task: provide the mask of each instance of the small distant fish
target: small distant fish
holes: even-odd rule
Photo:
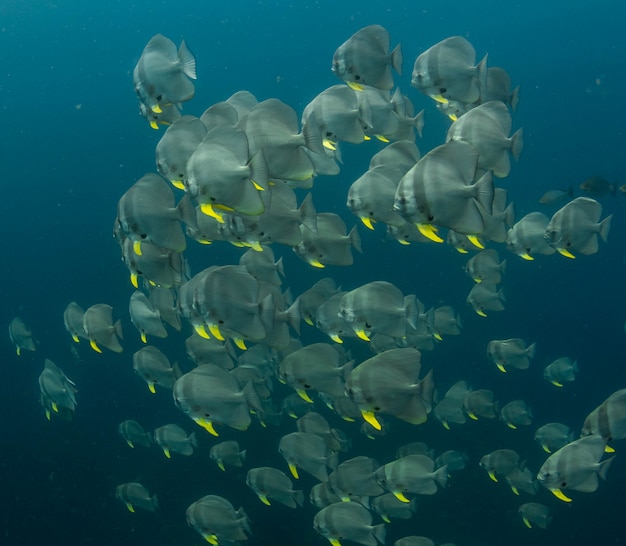
[[[385,544],[386,530],[384,524],[372,525],[372,515],[364,506],[355,502],[338,502],[325,507],[314,516],[313,526],[317,533],[324,537],[334,546],[341,546],[340,538],[368,546],[374,546],[378,543]]]
[[[302,490],[294,490],[292,482],[285,473],[277,469],[270,467],[251,468],[247,474],[246,483],[257,495],[264,504],[270,506],[270,499],[275,500],[290,508],[296,508],[303,505],[304,499],[304,495]]]
[[[527,403],[523,400],[515,400],[508,403],[503,406],[500,411],[500,419],[510,428],[515,429],[520,425],[527,426],[532,424],[533,413]]]
[[[565,382],[571,382],[575,380],[576,373],[578,373],[578,366],[576,361],[572,361],[569,357],[564,357],[557,359],[547,366],[544,370],[544,378],[557,387],[562,387]]]
[[[580,184],[580,189],[591,197],[595,197],[597,198],[602,197],[608,194],[615,196],[617,188],[615,184],[610,184],[607,180],[600,176],[592,176]]]
[[[487,353],[489,357],[501,372],[505,373],[508,368],[525,369],[529,367],[530,363],[529,359],[534,357],[537,344],[533,343],[527,346],[525,340],[518,338],[503,340],[493,340],[488,343],[487,348]]]
[[[574,434],[567,425],[559,423],[549,423],[536,430],[534,438],[547,453],[552,453],[574,440]]]
[[[35,351],[36,348],[32,333],[21,318],[16,317],[11,320],[9,327],[9,334],[11,341],[15,346],[17,355],[20,356],[22,350]]]
[[[156,393],[155,385],[163,388],[172,389],[175,382],[182,374],[177,364],[171,365],[168,358],[157,348],[152,346],[147,346],[134,353],[133,358],[133,368],[136,374],[146,382],[151,393]]]
[[[158,500],[157,495],[150,495],[147,489],[141,484],[137,482],[131,482],[129,483],[121,484],[116,487],[116,498],[126,505],[129,511],[135,513],[135,507],[139,507],[148,511],[155,511],[158,507]]]
[[[97,304],[90,307],[85,311],[83,319],[83,328],[90,342],[92,349],[99,353],[102,353],[101,346],[106,348],[114,352],[121,353],[123,349],[118,339],[123,339],[121,322],[119,319],[114,323],[112,318],[113,314],[113,309],[110,305],[104,304]]]
[[[567,199],[573,198],[573,187],[569,186],[568,190],[555,189],[545,192],[539,200],[540,204],[547,204],[549,205],[559,203]]]
[[[167,424],[154,430],[153,436],[156,444],[163,450],[164,454],[167,458],[171,458],[171,453],[174,452],[186,456],[192,455],[195,447],[197,447],[197,440],[194,432],[189,435],[179,426],[175,424]]]
[[[530,529],[534,525],[545,530],[552,520],[552,516],[548,507],[539,503],[525,503],[519,507],[519,512],[525,525]]]
[[[143,428],[139,423],[133,420],[125,420],[118,425],[118,432],[122,438],[126,441],[130,448],[134,448],[136,444],[146,447],[149,447],[152,443],[152,436],[147,432]]]

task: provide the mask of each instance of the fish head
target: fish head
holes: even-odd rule
[[[410,191],[404,191],[399,187],[395,198],[393,206],[394,211],[398,212],[401,216],[406,217],[410,217],[417,209],[417,201],[416,197],[414,193]]]
[[[348,71],[346,63],[344,58],[340,55],[336,54],[333,59],[331,69],[334,74],[340,78],[342,78]]]

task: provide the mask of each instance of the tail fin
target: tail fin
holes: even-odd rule
[[[610,229],[612,217],[613,216],[612,214],[610,215],[600,222],[600,235],[603,241],[607,242],[608,234]]]
[[[402,67],[403,57],[400,43],[391,51],[391,65],[396,72],[400,75],[402,74]]]
[[[523,128],[520,128],[512,135],[511,140],[511,152],[515,160],[519,160],[523,147]]]

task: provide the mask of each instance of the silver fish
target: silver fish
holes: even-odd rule
[[[139,507],[148,511],[155,511],[158,507],[158,499],[156,494],[150,495],[149,491],[141,484],[137,482],[131,482],[127,483],[121,484],[116,487],[116,498],[126,506],[130,512],[135,512],[135,507]]]
[[[290,508],[295,508],[303,505],[304,499],[304,495],[302,490],[294,490],[292,482],[285,473],[277,469],[270,467],[251,468],[247,474],[246,483],[257,495],[264,504],[270,505],[270,499],[275,500]]]

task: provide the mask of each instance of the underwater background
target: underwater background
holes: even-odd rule
[[[279,504],[263,506],[245,483],[246,469],[264,465],[287,469],[276,449],[281,436],[296,429],[289,417],[277,428],[224,431],[220,439],[236,439],[249,452],[245,468],[220,471],[207,455],[213,440],[175,407],[167,390],[152,395],[132,370],[132,354],[142,346],[126,310],[133,289],[112,232],[119,197],[144,173],[155,171],[154,148],[164,130],[153,131],[139,114],[131,74],[146,42],[158,32],[178,43],[184,38],[197,59],[196,96],[182,112],[195,115],[244,88],[261,100],[276,96],[299,113],[322,90],[339,82],[330,70],[333,51],[362,26],[380,23],[403,48],[403,74],[394,80],[425,115],[424,137],[416,142],[423,154],[443,142],[450,122],[436,110],[432,101],[410,86],[411,65],[419,53],[450,35],[466,36],[481,57],[488,52],[490,66],[503,66],[522,91],[513,119],[514,129],[524,126],[524,151],[500,186],[507,188],[518,218],[536,209],[550,215],[559,207],[539,205],[538,200],[547,189],[574,187],[595,174],[620,185],[625,182],[624,90],[626,86],[626,6],[614,1],[576,2],[295,1],[59,2],[3,0],[0,6],[0,101],[2,177],[0,278],[3,285],[0,325],[18,315],[31,327],[38,342],[37,352],[17,356],[7,334],[1,338],[0,545],[198,545],[204,542],[185,522],[185,508],[204,494],[218,494],[245,508],[252,525],[248,545],[327,545],[312,527],[313,505],[293,511]],[[557,254],[526,262],[495,244],[508,269],[505,276],[506,310],[482,319],[464,301],[473,283],[462,271],[466,258],[447,245],[399,245],[359,226],[364,246],[351,267],[310,268],[287,247],[273,246],[276,257],[283,256],[287,285],[296,296],[327,275],[347,289],[381,278],[419,297],[428,307],[450,304],[463,315],[463,335],[449,338],[421,358],[443,390],[460,378],[493,390],[502,401],[523,397],[531,406],[536,420],[527,430],[509,430],[502,422],[478,421],[446,431],[433,418],[417,428],[395,420],[388,436],[371,441],[327,411],[325,417],[353,437],[352,452],[390,461],[400,444],[413,440],[468,453],[468,468],[453,475],[447,488],[430,497],[419,498],[416,516],[387,525],[387,544],[409,533],[466,546],[626,543],[623,527],[625,468],[621,442],[607,480],[592,494],[577,493],[569,505],[542,489],[536,497],[517,497],[503,484],[494,484],[477,465],[481,455],[501,447],[514,448],[535,472],[547,457],[532,437],[537,426],[552,421],[566,423],[577,433],[586,415],[612,392],[626,386],[626,194],[601,197],[603,216],[614,214],[609,240],[595,255],[569,260]],[[125,327],[124,353],[96,354],[84,343],[76,348],[63,326],[63,311],[71,300],[85,307],[102,301],[113,306]],[[384,146],[374,141],[342,146],[341,174],[316,178],[313,192],[316,210],[340,214],[350,227],[359,221],[344,206],[348,188],[367,168],[370,157]],[[132,417],[151,430],[170,421],[198,434],[200,446],[194,456],[166,459],[158,448],[130,450],[117,433],[117,424]],[[73,421],[46,420],[38,399],[38,379],[45,358],[51,358],[78,386],[78,408]],[[500,374],[488,360],[484,349],[489,339],[519,337],[537,343],[537,354],[527,373]],[[132,514],[114,498],[116,484],[139,480],[159,495],[160,510]],[[223,243],[207,247],[190,242],[186,255],[193,273],[214,264],[237,263],[242,250]],[[542,379],[542,367],[563,354],[578,360],[581,372],[574,383],[558,390]],[[535,501],[549,505],[555,518],[547,530],[525,528],[517,512],[520,503]],[[155,344],[188,371],[183,341],[192,331],[188,325]],[[359,341],[349,340],[357,363],[373,355]],[[302,324],[304,343],[327,340]],[[297,486],[307,494],[314,480],[304,475]]]

